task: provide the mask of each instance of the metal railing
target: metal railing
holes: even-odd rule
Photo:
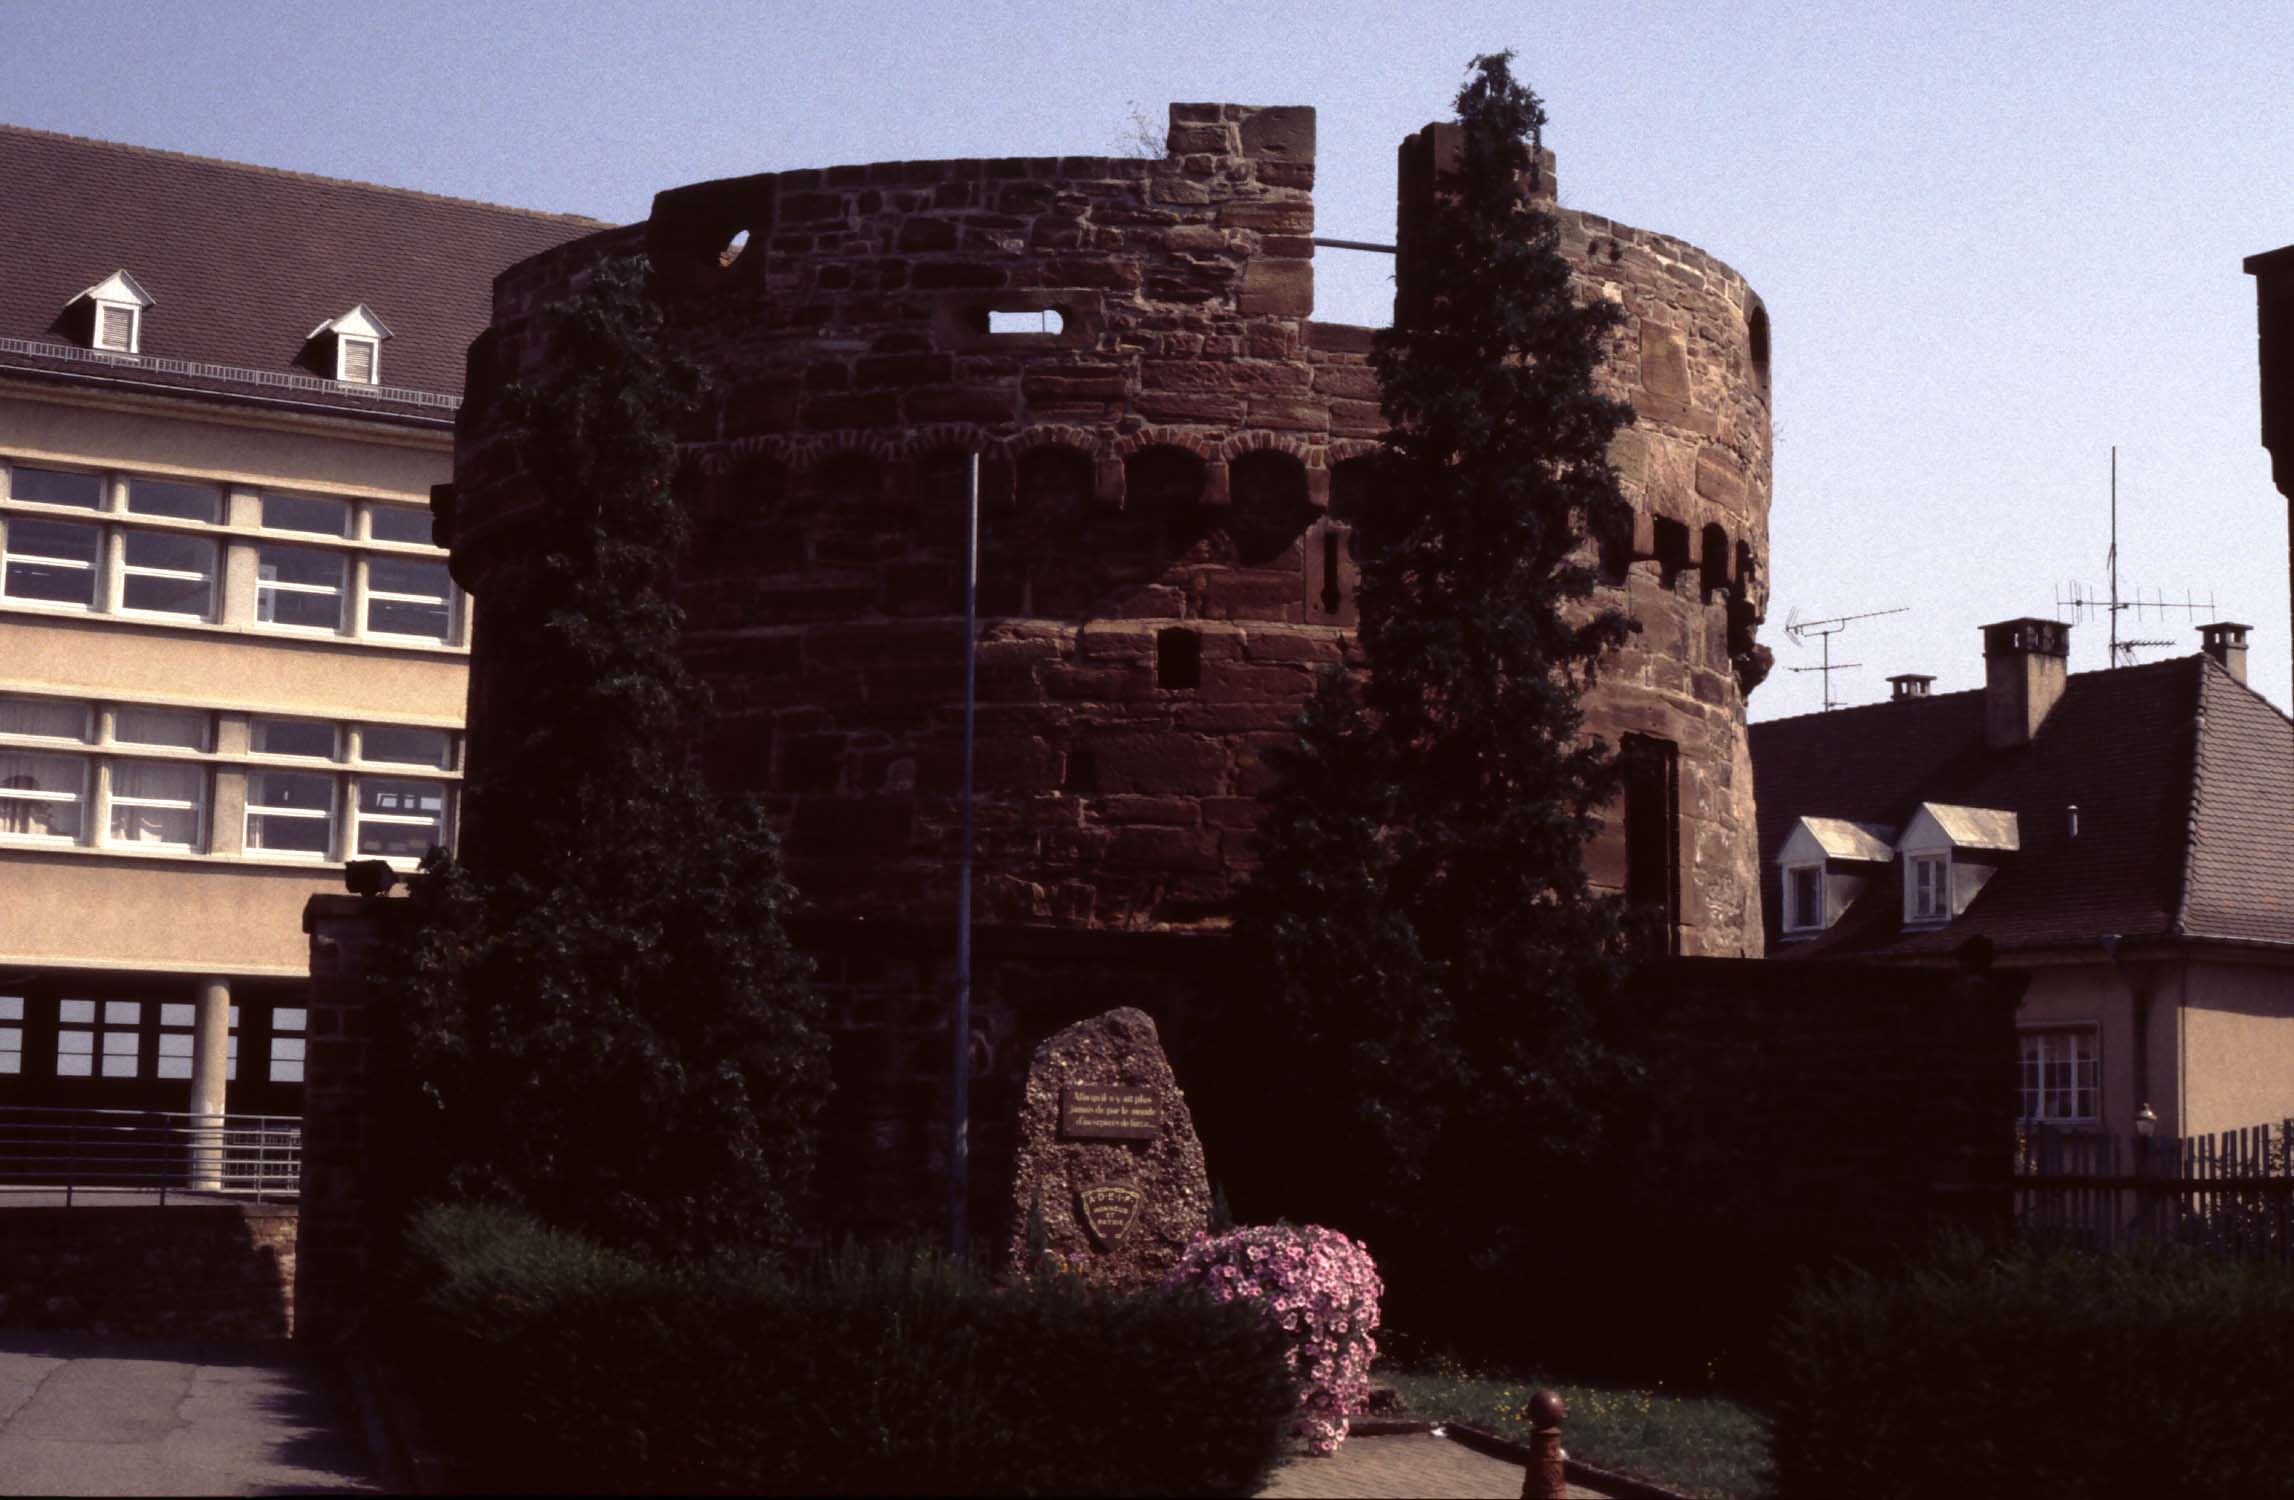
[[[105,351],[13,337],[0,337],[0,351],[43,359],[91,364],[131,373],[159,373],[272,387],[325,395],[340,395],[455,411],[461,403],[457,395],[422,390],[338,381],[320,377],[165,357]]]
[[[159,1204],[231,1198],[264,1201],[296,1198],[300,1187],[302,1121],[296,1116],[212,1115],[117,1109],[83,1109],[0,1106],[0,1205],[140,1202],[155,1194]]]

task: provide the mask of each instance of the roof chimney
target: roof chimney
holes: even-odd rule
[[[2027,617],[1983,626],[1986,673],[1985,708],[1986,742],[1991,749],[2015,748],[2030,742],[2062,696],[2066,685],[2069,625]]]
[[[1926,674],[1907,673],[1890,676],[1887,680],[1892,686],[1892,702],[1901,700],[1929,698],[1934,677]]]
[[[2250,626],[2240,623],[2223,621],[2201,625],[2202,650],[2219,664],[2237,681],[2246,683],[2247,636]]]

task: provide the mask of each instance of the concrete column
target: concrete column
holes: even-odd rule
[[[228,982],[218,977],[200,980],[195,1018],[194,1046],[189,1113],[200,1118],[194,1122],[191,1139],[193,1144],[192,1185],[195,1189],[218,1190],[223,1186],[223,1130],[220,1119],[227,1107],[228,1042],[231,995]]]

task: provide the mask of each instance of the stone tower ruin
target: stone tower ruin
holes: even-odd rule
[[[474,596],[473,758],[483,758],[488,681],[519,666],[489,654],[488,577],[518,561],[535,502],[497,463],[490,396],[542,360],[533,317],[606,257],[649,255],[673,342],[710,378],[712,406],[688,440],[701,540],[680,580],[690,662],[712,685],[721,717],[705,756],[714,779],[762,793],[784,826],[792,876],[825,918],[941,928],[953,907],[961,737],[965,456],[982,454],[976,917],[987,927],[1087,934],[1218,931],[1249,863],[1263,764],[1323,667],[1349,660],[1355,616],[1351,531],[1383,429],[1365,329],[1313,322],[1315,120],[1310,108],[1173,105],[1166,157],[906,161],[760,175],[665,190],[648,220],[531,258],[500,277],[492,327],[473,350],[448,517],[457,575]],[[1639,414],[1611,454],[1636,517],[1631,544],[1602,557],[1602,596],[1641,621],[1586,703],[1591,730],[1636,749],[1628,791],[1587,858],[1595,882],[1668,903],[1680,952],[1757,955],[1762,931],[1744,704],[1769,659],[1753,638],[1765,608],[1771,452],[1768,315],[1740,275],[1691,245],[1575,210],[1557,210],[1583,296],[1615,299],[1627,314],[1605,376]],[[1397,281],[1402,318],[1426,292],[1411,252],[1455,127],[1431,126],[1401,146]],[[1530,190],[1553,199],[1550,154]]]

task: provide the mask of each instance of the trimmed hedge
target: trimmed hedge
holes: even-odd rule
[[[1038,1286],[991,1286],[934,1254],[893,1249],[849,1250],[794,1278],[746,1267],[670,1268],[644,1263],[501,1209],[431,1208],[416,1223],[401,1357],[469,1487],[621,1492],[1253,1494],[1280,1460],[1296,1397],[1284,1361],[1285,1337],[1248,1306],[1218,1305],[1191,1291],[1120,1295],[1055,1277]]]
[[[1781,1496],[1928,1497],[1947,1494],[2025,1494],[2063,1500],[2118,1496],[2294,1494],[2294,1278],[2286,1268],[2222,1264],[2164,1255],[2094,1258],[1984,1249],[1963,1241],[1894,1276],[1847,1272],[1804,1292],[1782,1329],[1778,1351],[1785,1381],[1773,1436]]]

